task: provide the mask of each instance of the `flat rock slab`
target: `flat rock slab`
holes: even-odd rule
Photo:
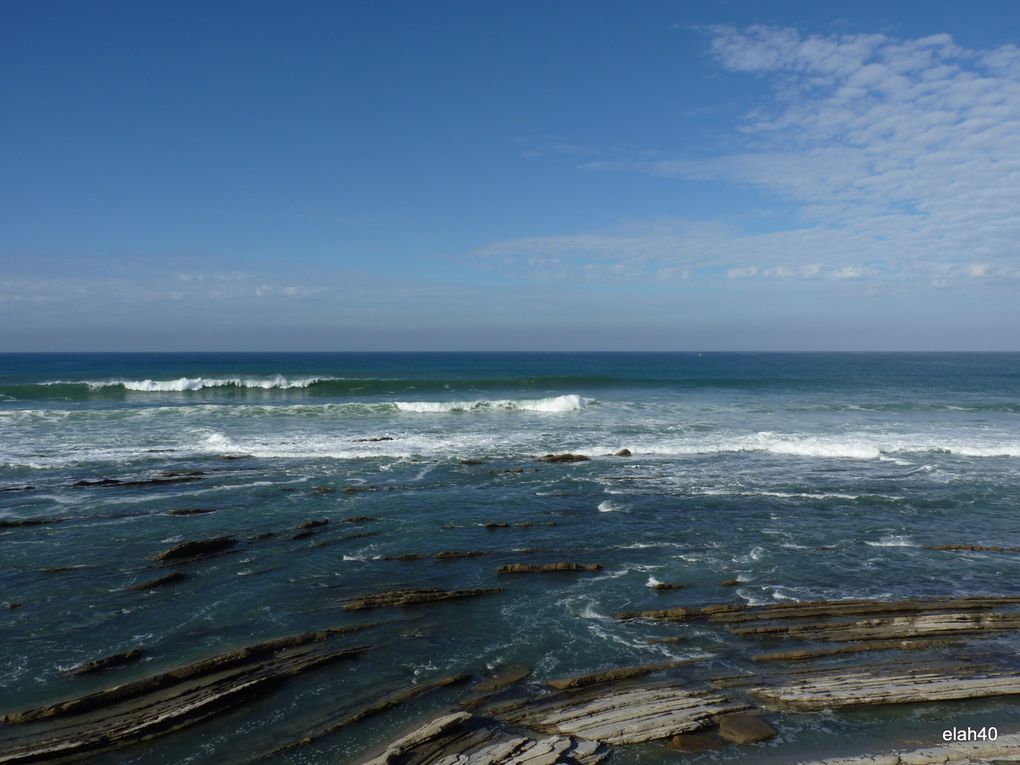
[[[13,765],[43,762],[70,762],[89,759],[121,747],[202,722],[223,711],[268,694],[285,679],[343,659],[354,657],[366,650],[366,646],[348,647],[335,645],[334,638],[360,627],[340,627],[263,641],[164,672],[65,701],[1,716],[0,722],[14,725],[52,719],[60,722],[48,732],[32,733],[13,737],[13,730],[4,730],[0,750],[0,765]]]
[[[474,716],[466,712],[458,712],[443,716],[427,723],[389,745],[384,753],[369,761],[365,765],[491,765],[595,765],[607,755],[606,749],[595,742],[577,740],[563,736],[549,736],[538,738],[506,732],[494,721]]]
[[[788,680],[777,686],[752,688],[748,691],[768,708],[808,711],[864,705],[929,702],[1014,695],[1020,695],[1020,675],[1008,673],[977,673],[964,670],[944,671],[935,665],[927,670],[923,669],[908,673],[891,666],[886,673],[868,669],[851,671],[818,673]]]
[[[938,763],[971,763],[975,765],[987,763],[991,761],[1020,761],[1020,734],[999,735],[996,741],[945,744],[937,747],[907,751],[901,751],[885,754],[878,754],[833,758],[802,763],[799,765],[934,765]]]
[[[391,607],[401,607],[426,603],[431,603],[481,595],[501,592],[501,588],[481,588],[449,591],[433,588],[431,589],[405,590],[396,590],[372,594],[350,600],[343,605],[343,610],[352,611]]]
[[[776,735],[776,731],[768,724],[753,714],[739,714],[719,718],[719,736],[724,739],[739,744],[749,744],[770,739]]]
[[[695,731],[712,725],[716,716],[745,711],[750,707],[732,701],[723,694],[713,691],[693,690],[674,682],[654,685],[625,686],[621,685],[598,686],[586,691],[570,692],[536,700],[505,711],[507,720],[547,733],[574,736],[607,744],[628,744],[670,738],[679,734]]]

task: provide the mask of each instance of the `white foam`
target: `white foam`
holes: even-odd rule
[[[581,410],[588,401],[575,393],[560,396],[537,399],[522,399],[455,401],[398,401],[393,403],[399,412],[424,413],[474,412],[494,410],[515,410],[548,413],[560,413]]]
[[[916,543],[906,536],[902,535],[888,535],[881,538],[877,541],[869,541],[865,540],[865,544],[875,547],[917,547]]]
[[[184,377],[167,380],[154,380],[150,379],[134,380],[119,379],[100,381],[54,381],[42,383],[44,385],[83,384],[93,389],[122,386],[125,390],[137,392],[175,392],[196,391],[208,388],[235,387],[240,388],[273,389],[284,389],[305,388],[320,382],[331,381],[339,379],[335,377],[320,377],[288,378],[282,375],[277,374],[263,377],[236,377],[214,378],[198,377],[192,378]]]
[[[603,513],[614,512],[620,511],[622,508],[612,502],[606,499],[597,506],[598,511]]]

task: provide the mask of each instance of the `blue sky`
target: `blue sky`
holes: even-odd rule
[[[1013,2],[687,2],[65,3],[34,1],[0,3],[0,350],[603,350],[1020,349],[1020,4]]]

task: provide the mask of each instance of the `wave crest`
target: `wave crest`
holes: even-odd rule
[[[214,378],[198,377],[192,378],[184,377],[167,380],[154,380],[150,379],[134,380],[82,381],[78,382],[60,381],[42,384],[46,385],[81,384],[93,389],[120,387],[127,391],[140,392],[177,392],[196,391],[209,388],[222,388],[227,387],[261,389],[285,389],[306,388],[317,383],[332,381],[339,379],[334,377],[320,377],[288,378],[282,375],[277,374],[263,377],[234,377]]]
[[[587,402],[583,397],[575,394],[557,396],[538,399],[455,401],[432,401],[394,402],[394,406],[401,412],[428,413],[468,412],[487,411],[495,409],[553,413],[581,410]]]

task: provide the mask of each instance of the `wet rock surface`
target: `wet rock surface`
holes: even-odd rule
[[[202,540],[182,542],[152,556],[152,560],[159,562],[179,562],[197,559],[226,552],[237,545],[237,540],[232,537],[223,536]]]
[[[775,736],[776,732],[772,727],[755,715],[749,714],[726,715],[719,720],[719,736],[725,740],[744,745],[766,740]]]
[[[416,589],[398,590],[383,592],[367,595],[347,601],[342,608],[347,611],[354,611],[381,608],[400,607],[438,602],[501,592],[501,588],[479,588],[448,591],[435,588],[430,589]]]
[[[561,454],[547,454],[540,458],[542,462],[555,463],[569,463],[590,461],[590,457],[581,454],[563,453]]]
[[[498,574],[535,573],[587,572],[598,572],[603,568],[600,564],[592,563],[556,562],[554,563],[515,563],[504,565],[498,569]]]
[[[68,676],[78,676],[97,672],[114,667],[122,666],[140,659],[143,655],[143,650],[139,648],[135,648],[121,653],[115,654],[79,664],[67,671]]]

